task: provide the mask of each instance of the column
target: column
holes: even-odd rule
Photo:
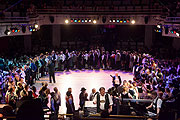
[[[31,35],[24,35],[24,44],[25,52],[31,52],[31,44],[32,40],[31,39]]]
[[[179,50],[180,48],[180,38],[174,38],[173,41],[172,45],[174,49]]]
[[[147,48],[151,48],[152,44],[153,32],[153,26],[150,25],[146,25],[145,28],[145,42],[144,40],[145,45]]]
[[[61,36],[61,30],[60,25],[53,25],[52,28],[52,44],[54,48],[60,48]]]

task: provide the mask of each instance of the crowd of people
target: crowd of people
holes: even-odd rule
[[[41,53],[41,54],[34,57],[22,56],[18,58],[4,59],[6,58],[1,57],[0,60],[0,67],[2,71],[2,73],[4,77],[8,75],[13,77],[17,76],[29,85],[30,83],[31,87],[33,83],[41,77],[47,75],[48,72],[52,77],[55,83],[54,76],[54,72],[55,70],[62,71],[66,70],[67,71],[80,69],[78,70],[87,69],[111,69],[131,71],[133,69],[133,65],[137,62],[141,62],[142,58],[141,54],[136,53],[138,52],[122,51],[118,50],[116,51],[112,51],[110,54],[109,51],[104,51],[97,49],[94,50],[86,51],[75,51],[69,52],[67,49],[63,54],[63,51],[57,52],[53,51],[49,53],[47,51],[45,54]],[[15,80],[15,81],[17,85],[17,80]]]
[[[105,88],[101,87],[99,91],[101,93],[96,92],[96,89],[92,89],[92,92],[88,98],[88,93],[86,93],[86,88],[82,88],[79,96],[80,102],[80,110],[83,110],[85,102],[90,100],[97,104],[98,112],[104,109],[108,108],[108,112],[112,112],[114,105],[114,97],[120,98],[137,99],[141,99],[150,98],[149,94],[152,93],[156,97],[155,91],[159,99],[163,100],[167,100],[169,102],[173,102],[176,100],[173,97],[177,95],[179,91],[180,79],[180,66],[179,59],[173,60],[158,60],[148,54],[142,54],[135,52],[117,50],[112,52],[96,49],[95,50],[85,51],[75,51],[69,52],[67,49],[64,54],[63,51],[57,52],[53,51],[49,53],[42,53],[38,56],[33,57],[23,56],[19,58],[7,59],[0,57],[0,67],[1,71],[0,78],[1,85],[0,94],[0,102],[3,102],[4,98],[5,102],[11,105],[13,109],[16,109],[16,103],[22,99],[37,98],[41,101],[43,108],[50,108],[54,114],[58,114],[59,108],[61,104],[61,97],[60,93],[55,86],[53,93],[52,91],[51,93],[47,83],[43,83],[42,87],[39,91],[39,94],[36,93],[36,87],[32,85],[41,77],[45,76],[49,74],[51,84],[51,77],[53,78],[53,82],[56,82],[54,74],[56,70],[64,71],[75,70],[91,69],[118,70],[133,71],[134,76],[133,80],[125,80],[121,81],[121,77],[116,72],[112,79],[113,87],[108,90],[107,94],[109,95],[105,96]],[[66,101],[67,113],[73,113],[75,110],[73,99],[72,90],[70,87],[66,93]],[[103,105],[97,101],[104,99]],[[48,95],[52,95],[50,101],[48,101]],[[52,103],[50,107],[48,107],[48,103]],[[5,95],[5,98],[2,97]],[[109,104],[109,106],[105,105]]]

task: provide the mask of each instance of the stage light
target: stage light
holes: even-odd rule
[[[36,30],[39,26],[36,22],[34,26],[36,28]]]
[[[88,21],[86,18],[85,20],[86,24]]]
[[[110,19],[109,21],[111,24],[112,20],[112,19]]]
[[[156,29],[155,27],[156,32],[162,32],[163,28],[162,30],[162,24],[157,24]]]
[[[158,23],[157,28],[161,29],[162,25],[160,23],[159,25]]]
[[[156,26],[154,30],[156,32],[160,32],[158,33],[163,32],[161,31],[163,30],[161,26],[160,28]]]
[[[3,33],[6,35],[10,35],[11,33],[11,31],[6,28],[5,32]]]
[[[29,31],[32,32],[33,31],[32,26],[29,26]]]
[[[82,19],[81,22],[84,23],[84,19]]]
[[[178,32],[178,30],[173,28],[170,32],[173,34],[179,33]]]
[[[71,21],[72,24],[74,22],[72,18]]]
[[[90,22],[92,22],[90,18],[89,21]]]
[[[126,23],[127,22],[125,18],[123,22]]]
[[[98,22],[95,20],[93,20],[93,23],[96,24]]]
[[[78,19],[78,23],[82,22],[80,21],[82,20]]]
[[[179,37],[180,34],[177,32],[176,35],[177,36]]]
[[[135,20],[133,20],[132,19],[131,24],[135,24]]]
[[[15,32],[16,33],[21,31],[16,27],[11,27],[10,29],[13,34]]]
[[[177,35],[179,38],[180,34],[180,30],[179,29],[176,33],[176,37]]]
[[[130,21],[130,19],[127,19],[127,23],[131,22]]]
[[[114,18],[113,23],[117,21],[115,20]]]
[[[69,20],[66,19],[65,22],[67,25],[69,22]]]
[[[118,24],[120,22],[118,18],[117,21]]]
[[[76,24],[77,20],[77,19],[75,19],[74,21]]]
[[[173,30],[170,31],[173,35],[174,31]]]
[[[10,29],[13,34],[15,32],[15,28],[11,27]],[[16,32],[17,32],[17,31],[16,30]]]
[[[124,20],[120,19],[120,23],[123,23],[123,21]]]

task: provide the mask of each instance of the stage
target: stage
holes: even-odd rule
[[[39,91],[40,87],[42,86],[41,83],[44,82],[48,82],[49,84],[48,87],[51,91],[52,92],[54,87],[57,87],[59,90],[61,94],[61,102],[60,113],[66,113],[65,99],[65,95],[68,88],[70,87],[72,88],[72,92],[76,109],[78,109],[79,105],[79,96],[81,87],[85,87],[87,89],[86,92],[90,95],[92,88],[96,88],[97,92],[98,91],[100,87],[105,87],[107,92],[108,87],[109,88],[112,87],[112,78],[109,76],[115,74],[115,72],[118,72],[121,77],[122,80],[132,80],[133,78],[133,74],[128,72],[119,71],[109,70],[76,70],[78,71],[62,72],[56,72],[55,75],[56,83],[49,83],[49,79],[49,77],[48,76],[41,78],[40,79],[40,80],[36,82],[35,86],[37,87],[37,91]]]

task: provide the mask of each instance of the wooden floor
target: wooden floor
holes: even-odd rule
[[[104,88],[105,86],[106,90],[111,87],[112,87],[112,78],[109,76],[115,74],[115,72],[118,72],[121,77],[122,80],[132,80],[133,76],[132,73],[122,72],[123,71],[105,70],[98,70],[100,71],[92,70],[86,70],[82,71],[76,70],[78,71],[62,72],[56,72],[55,76],[56,82],[57,83],[49,83],[48,87],[53,91],[53,88],[56,87],[58,88],[61,94],[61,98],[62,104],[60,108],[60,113],[66,113],[65,99],[65,95],[68,88],[71,87],[72,89],[72,93],[74,97],[74,99],[76,110],[79,106],[79,96],[81,87],[85,87],[87,89],[86,91],[88,94],[88,96],[91,92],[92,88],[96,88],[96,90],[100,90],[98,89],[103,86]],[[42,78],[41,77],[40,81],[37,81],[35,85],[37,88],[38,91],[41,86],[41,83],[44,82],[49,82],[49,77],[47,76]]]

